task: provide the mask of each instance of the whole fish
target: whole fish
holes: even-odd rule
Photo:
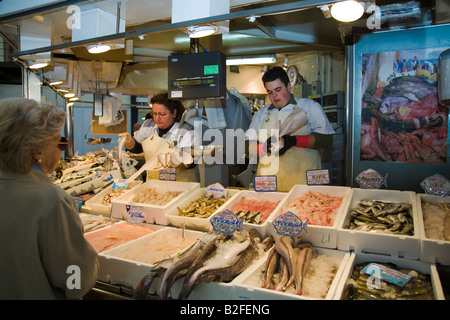
[[[235,276],[243,271],[253,260],[257,255],[257,250],[252,243],[249,236],[248,236],[238,243],[227,243],[227,241],[217,244],[217,248],[214,252],[201,267],[191,274],[186,276],[179,297],[181,299],[187,299],[194,287],[196,283],[201,281],[205,282],[216,281],[231,281]],[[226,252],[222,252],[221,247],[226,248]]]
[[[283,258],[281,258],[279,262],[280,276],[279,282],[273,288],[273,290],[280,291],[285,290],[286,286],[287,288],[287,283],[289,279],[289,273],[286,260]]]
[[[271,284],[271,280],[274,273],[278,265],[279,259],[279,254],[275,249],[274,247],[270,252],[266,261],[265,276],[265,280],[262,286],[264,288],[269,288]]]
[[[296,293],[299,295],[303,294],[302,293],[302,284],[304,277],[306,274],[308,270],[311,261],[317,254],[317,250],[311,247],[307,247],[303,249],[299,249],[299,253],[297,255],[296,264],[295,283]]]
[[[413,219],[410,213],[412,207],[410,203],[399,202],[399,203],[376,200],[361,200],[357,205],[350,209],[350,218],[346,224],[346,228],[359,231],[382,232],[384,233],[414,235],[413,225],[414,227]]]
[[[152,284],[155,279],[163,274],[172,263],[175,257],[173,257],[166,259],[162,260],[154,264],[149,273],[142,278],[134,290],[133,295],[133,299],[145,299]]]
[[[281,236],[275,243],[275,248],[281,256],[285,259],[290,277],[286,286],[288,286],[293,282],[294,278],[295,270],[294,257],[294,253],[292,245],[292,238],[287,236]]]
[[[202,261],[215,247],[218,239],[223,239],[224,235],[208,233],[188,249],[185,253],[174,259],[172,264],[165,272],[160,287],[158,298],[161,299],[166,299],[174,282],[181,276],[187,272],[187,268],[197,265],[197,261]]]

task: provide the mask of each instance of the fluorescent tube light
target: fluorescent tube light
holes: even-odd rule
[[[275,55],[272,55],[268,56],[262,56],[250,57],[228,58],[226,61],[226,65],[249,65],[270,64],[278,62]]]

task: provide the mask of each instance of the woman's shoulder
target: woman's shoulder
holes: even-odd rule
[[[190,130],[194,130],[194,126],[187,122],[184,122],[181,126],[180,128],[183,129],[190,131]]]
[[[41,197],[45,197],[49,199],[71,199],[72,197],[64,190],[57,185],[54,184],[47,175],[38,171],[33,169],[30,173],[30,175],[38,186],[39,187],[35,188],[36,192],[40,194]]]

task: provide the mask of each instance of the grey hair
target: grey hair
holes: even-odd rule
[[[64,124],[66,113],[55,105],[51,103],[39,103],[35,100],[23,98],[10,98],[0,100],[0,170],[6,172],[24,174],[31,170],[33,163],[32,152],[43,144],[49,141],[50,137],[60,132]]]

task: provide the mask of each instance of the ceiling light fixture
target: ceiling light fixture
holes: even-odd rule
[[[105,44],[100,43],[93,45],[87,45],[86,47],[89,53],[94,54],[103,53],[108,51],[112,48],[111,47],[109,44]]]
[[[70,97],[69,101],[75,101],[79,100],[79,97],[75,97],[75,96],[71,98]]]
[[[75,105],[74,104],[74,102],[69,102],[65,105],[68,107]]]
[[[191,26],[187,27],[187,32],[190,38],[199,38],[209,36],[217,32],[218,30],[219,29],[215,26],[211,25],[206,25],[202,26]]]
[[[331,6],[331,16],[335,19],[342,22],[349,22],[354,21],[358,19],[363,15],[364,11],[364,7],[360,2],[352,0],[346,0],[348,1],[343,1],[335,3]]]
[[[272,64],[277,62],[277,59],[275,55],[270,55],[268,56],[262,56],[248,57],[244,57],[228,58],[226,61],[226,65],[251,65],[268,64]]]
[[[65,96],[63,97],[67,98],[71,98],[75,97],[75,93],[67,93],[63,95]]]
[[[53,81],[48,84],[54,86],[55,86],[63,83],[63,81]]]

